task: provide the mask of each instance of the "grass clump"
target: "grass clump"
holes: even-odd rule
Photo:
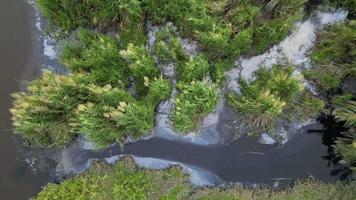
[[[100,100],[97,104],[89,102],[78,106],[77,111],[81,125],[81,132],[87,136],[98,148],[102,148],[115,142],[121,144],[122,146],[126,138],[138,139],[149,132],[154,126],[155,108],[160,101],[166,98],[170,95],[171,88],[169,82],[163,78],[159,78],[147,83],[147,87],[149,87],[149,92],[145,99],[138,101],[128,93],[115,88],[109,88],[103,89],[92,86],[91,89],[101,94]]]
[[[51,72],[46,70],[40,79],[30,82],[27,87],[28,91],[27,93],[17,93],[13,95],[15,101],[11,110],[13,117],[13,124],[17,132],[21,134],[29,141],[40,145],[41,146],[62,146],[66,144],[71,140],[78,130],[79,125],[75,114],[75,110],[78,104],[85,102],[91,98],[95,99],[95,96],[91,95],[85,86],[89,81],[86,76],[76,74],[68,76],[60,75],[56,75]]]
[[[131,158],[127,157],[123,157],[118,163],[113,166],[109,166],[101,164],[97,164],[88,172],[83,175],[75,177],[70,180],[66,180],[59,185],[53,184],[49,184],[33,199],[40,200],[54,200],[58,199],[77,200],[97,200],[95,199],[125,200],[148,199],[146,200],[167,199],[181,199],[188,194],[191,189],[189,184],[188,179],[180,169],[175,166],[165,170],[155,170],[141,169],[136,166]]]
[[[228,102],[233,107],[245,118],[245,123],[252,129],[251,133],[259,133],[266,130],[273,129],[277,120],[282,117],[288,118],[300,116],[302,119],[313,116],[321,110],[324,104],[322,103],[311,96],[306,96],[301,78],[293,76],[294,67],[290,66],[275,65],[270,69],[262,68],[255,72],[255,79],[249,83],[245,80],[241,78],[239,81],[241,90],[241,94],[230,93],[228,96]],[[288,116],[292,109],[292,116]],[[306,112],[312,112],[307,114]]]
[[[343,100],[337,102],[336,109],[334,110],[334,114],[337,120],[345,123],[344,125],[348,130],[336,141],[335,150],[342,158],[341,162],[344,164],[348,164],[355,173],[356,167],[356,102],[349,97],[343,95]],[[349,100],[344,101],[348,98]]]
[[[13,107],[11,110],[13,117],[13,124],[17,132],[21,134],[31,143],[46,147],[53,146],[64,146],[79,133],[85,134],[100,148],[105,146],[114,142],[122,143],[127,137],[137,138],[150,131],[153,126],[154,120],[154,110],[158,103],[169,96],[171,88],[170,83],[166,80],[162,78],[157,78],[147,82],[148,94],[143,100],[137,100],[129,93],[124,91],[120,88],[109,85],[101,86],[95,85],[88,74],[56,75],[45,69],[41,78],[29,83],[27,89],[28,93],[17,93],[13,95],[15,99]]]
[[[158,68],[156,66],[154,57],[146,50],[144,46],[136,46],[132,44],[129,44],[126,50],[122,50],[120,51],[120,55],[124,58],[129,66],[130,70],[130,74],[131,74],[135,81],[136,92],[137,92],[139,96],[144,96],[146,95],[148,91],[147,89],[148,85],[147,84],[147,80],[152,80],[157,77],[158,77],[160,73]]]
[[[162,23],[166,21],[172,21],[183,35],[187,35],[197,39],[203,46],[207,54],[213,60],[231,57],[238,57],[239,55],[250,51],[251,47],[254,47],[256,53],[262,53],[268,46],[277,42],[284,38],[290,31],[295,21],[301,17],[301,12],[306,0],[291,1],[293,0],[284,1],[280,1],[275,9],[271,10],[264,16],[264,5],[257,1],[231,1],[221,0],[217,1],[201,0],[196,1],[190,0],[185,0],[181,1],[173,0],[168,1],[164,0],[155,1],[149,0],[145,2],[144,9],[148,12],[153,23]]]
[[[66,43],[63,48],[60,58],[61,62],[73,72],[76,73],[80,72],[89,74],[95,82],[96,84],[103,85],[109,84],[116,86],[127,87],[129,83],[129,70],[124,60],[118,55],[119,51],[119,40],[114,37],[97,33],[84,29],[80,29],[75,34],[75,39]]]
[[[179,81],[188,83],[192,81],[200,81],[202,80],[209,75],[209,72],[210,66],[205,56],[201,55],[199,55],[195,57],[190,57],[188,61],[184,63],[180,64],[177,70],[178,74],[177,73],[178,79]]]
[[[176,32],[175,28],[171,26],[167,26],[161,31],[160,31],[156,34],[156,38],[153,50],[154,55],[156,55],[161,62],[165,62],[174,61],[178,63],[184,62],[188,59],[187,58],[184,51],[181,40],[180,38],[176,36]]]
[[[281,190],[273,190],[265,188],[251,189],[247,189],[240,187],[221,188],[217,188],[201,189],[195,192],[189,199],[196,200],[233,200],[263,200],[268,199],[272,200],[291,199],[295,200],[299,199],[318,200],[322,200],[326,199],[333,200],[340,200],[338,199],[349,200],[354,199],[356,196],[355,189],[356,185],[352,183],[348,185],[345,185],[341,183],[321,183],[314,180],[308,180],[304,181],[297,181],[293,187],[287,189]]]
[[[314,83],[321,92],[325,92],[330,91],[335,92],[337,88],[339,88],[344,78],[349,75],[355,76],[356,64],[354,57],[356,56],[355,48],[356,40],[356,33],[355,35],[356,25],[355,21],[351,21],[347,24],[340,24],[334,25],[323,31],[318,34],[318,40],[311,54],[311,58],[313,65],[313,67],[304,71],[303,73],[306,78]]]
[[[138,0],[124,1],[120,0],[103,0],[99,1],[93,0],[80,0],[76,1],[70,0],[37,0],[36,2],[42,13],[50,22],[54,26],[56,26],[63,31],[68,32],[79,27],[95,28],[93,27],[106,28],[110,26],[117,25],[124,27],[136,18],[141,18],[142,14],[140,3]]]
[[[351,19],[355,19],[356,13],[356,1],[352,0],[328,0],[329,4],[333,5],[332,6],[348,10],[349,14],[349,16],[347,16]]]
[[[173,113],[173,122],[174,128],[178,131],[182,132],[186,132],[194,130],[197,126],[197,122],[205,115],[213,110],[217,103],[218,97],[216,86],[205,81],[200,81],[196,82],[194,81],[190,83],[179,83],[178,85],[179,93],[175,99],[175,107]]]

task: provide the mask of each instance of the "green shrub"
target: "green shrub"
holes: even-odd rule
[[[56,75],[49,71],[44,71],[42,76],[40,79],[30,82],[27,87],[28,91],[27,93],[17,93],[13,95],[15,99],[13,107],[11,110],[13,117],[13,124],[17,132],[23,135],[29,141],[42,146],[62,146],[68,143],[73,137],[78,130],[79,126],[75,112],[74,112],[78,104],[85,102],[91,99],[95,100],[97,98],[88,91],[86,86],[90,81],[86,76],[76,74],[68,76],[60,75]]]
[[[172,89],[171,83],[167,80],[165,79],[161,76],[160,78],[155,78],[152,80],[145,79],[147,80],[146,83],[149,87],[149,91],[147,96],[145,97],[147,98],[142,101],[145,103],[151,105],[156,105],[161,101],[169,97],[171,93]]]
[[[211,77],[215,83],[222,84],[226,80],[226,76],[225,72],[231,69],[234,65],[235,60],[231,59],[224,59],[222,60],[217,60],[211,68],[211,74],[210,72]]]
[[[338,88],[339,88],[343,78],[346,75],[339,68],[333,65],[316,65],[318,66],[314,66],[309,69],[303,71],[303,74],[306,79],[311,81],[312,83],[316,85],[318,90],[322,92],[329,91],[334,91]]]
[[[82,105],[78,109],[80,122],[82,126],[81,131],[95,144],[97,148],[103,148],[115,142],[123,145],[124,141],[129,137],[132,139],[137,139],[141,136],[148,133],[148,131],[154,126],[154,107],[145,105],[138,102],[130,102],[122,101],[112,106],[102,103],[97,105],[89,103]]]
[[[232,52],[238,55],[239,49],[234,49],[234,48],[230,46],[230,37],[232,33],[231,30],[231,26],[227,25],[217,24],[212,24],[212,29],[208,31],[204,30],[200,31],[196,31],[197,37],[199,42],[204,46],[204,50],[207,51],[207,54],[214,59],[219,58],[223,58],[229,56],[230,56],[229,52]]]
[[[173,122],[174,128],[178,131],[182,132],[186,132],[191,131],[197,127],[197,123],[203,116],[207,114],[213,110],[217,103],[218,97],[216,86],[208,83],[204,81],[198,81],[200,82],[182,83],[178,84],[179,93],[175,99],[175,108],[173,112]]]
[[[303,71],[304,76],[314,84],[316,85],[321,92],[333,91],[334,92],[339,88],[345,76],[350,75],[355,76],[356,66],[355,60],[353,59],[356,55],[355,49],[356,39],[355,31],[356,26],[355,22],[352,21],[347,24],[340,24],[334,25],[323,31],[319,32],[318,36],[318,40],[311,54],[311,58],[313,66],[309,69]]]
[[[78,133],[82,133],[86,135],[100,148],[115,141],[121,143],[128,137],[137,138],[149,132],[152,128],[154,124],[154,110],[158,103],[169,96],[171,91],[170,82],[162,78],[157,78],[147,82],[148,94],[142,101],[138,101],[130,94],[124,91],[120,88],[114,88],[110,85],[106,85],[102,87],[94,84],[92,80],[86,74],[56,75],[51,72],[46,70],[40,79],[30,82],[27,88],[29,93],[17,93],[13,95],[15,99],[13,107],[11,111],[13,115],[13,124],[16,130],[21,134],[29,141],[42,146],[64,146]]]
[[[97,33],[84,29],[80,29],[75,34],[75,39],[66,43],[60,56],[60,61],[73,72],[80,72],[89,73],[96,84],[103,85],[110,84],[114,86],[128,86],[129,82],[129,70],[124,60],[118,55],[119,51],[119,42],[117,38]]]
[[[334,116],[335,115],[337,120],[345,123],[344,126],[348,129],[346,133],[336,141],[335,149],[337,153],[341,155],[342,159],[341,162],[345,164],[348,164],[355,173],[356,167],[356,102],[352,100],[348,100],[350,101],[343,102],[339,101],[334,112]],[[346,98],[348,97],[343,97]]]
[[[154,53],[160,60],[164,62],[167,61],[174,61],[179,63],[187,60],[183,47],[181,43],[181,40],[175,35],[173,27],[169,26],[170,27],[165,27],[162,31],[158,32],[156,36],[156,40],[153,49],[154,47]]]
[[[230,93],[228,96],[228,103],[246,118],[246,123],[252,128],[256,129],[257,132],[272,128],[277,118],[281,117],[288,106],[294,103],[297,98],[301,95],[304,88],[301,80],[297,77],[293,77],[293,72],[294,70],[292,66],[285,67],[281,65],[276,65],[271,68],[272,69],[262,68],[255,72],[255,79],[250,83],[241,78],[239,81],[241,90],[241,94]]]
[[[81,132],[85,135],[99,148],[103,148],[115,142],[123,145],[124,141],[129,137],[132,139],[138,139],[144,135],[149,133],[154,126],[155,108],[160,101],[170,96],[171,88],[169,81],[161,78],[146,82],[149,89],[148,95],[142,101],[138,101],[133,98],[132,95],[116,88],[102,88],[92,85],[90,89],[98,94],[101,102],[95,103],[89,102],[78,106],[77,112],[79,115],[79,119],[81,126]]]
[[[92,0],[37,0],[36,2],[42,13],[50,22],[54,26],[58,26],[62,30],[67,32],[75,29],[79,27],[85,27],[89,28],[98,27],[103,28],[117,24],[123,26],[129,23],[131,18],[141,18],[142,12],[140,4],[140,1],[136,0],[125,1],[119,0],[100,0],[102,1]]]
[[[354,19],[356,15],[356,1],[352,0],[329,0],[329,2],[332,6],[337,7],[338,7],[348,10],[349,14],[349,18],[352,19]]]
[[[138,168],[129,157],[123,157],[118,163],[113,166],[109,166],[101,164],[97,164],[88,172],[83,175],[77,176],[70,180],[63,181],[60,185],[53,184],[49,184],[34,198],[37,200],[75,200],[94,200],[98,199],[105,200],[129,200],[146,199],[151,200],[162,199],[176,200],[181,199],[186,196],[191,190],[187,177],[184,174],[179,168],[174,167],[164,170],[151,170]]]
[[[288,119],[290,120],[299,121],[307,120],[315,117],[321,113],[326,112],[325,105],[324,101],[316,97],[308,91],[305,91],[302,93],[296,98],[289,103],[283,115]]]
[[[198,55],[197,57],[190,57],[188,61],[183,64],[179,65],[178,70],[177,68],[179,82],[180,81],[188,83],[194,81],[200,81],[204,79],[209,73],[210,66],[206,58],[202,55]]]
[[[153,23],[157,24],[161,24],[167,21],[170,21],[177,25],[181,32],[186,33],[191,33],[192,24],[192,20],[197,19],[206,15],[207,9],[207,5],[206,0],[145,0],[143,4],[144,4],[144,9],[148,14]]]
[[[277,43],[286,37],[290,33],[294,26],[294,23],[302,17],[302,13],[304,6],[307,1],[305,0],[284,0],[279,2],[277,6],[271,14],[270,12],[270,18],[267,20],[262,20],[256,21],[255,26],[256,26],[253,38],[254,42],[254,48],[255,53],[263,53],[266,49],[272,45]]]
[[[189,199],[196,200],[267,200],[265,199],[274,200],[281,200],[285,199],[292,200],[320,200],[324,199],[333,200],[337,200],[341,199],[346,200],[353,200],[356,196],[355,190],[356,188],[356,183],[344,184],[340,182],[334,183],[326,183],[318,182],[314,180],[307,180],[305,181],[297,181],[292,187],[279,190],[275,190],[266,188],[248,189],[241,187],[219,188],[215,187],[211,188],[205,188],[195,191]]]
[[[201,0],[158,0],[148,0],[143,3],[143,9],[148,13],[151,20],[155,23],[162,24],[167,21],[171,21],[178,27],[178,31],[184,36],[189,36],[199,41],[205,54],[208,56],[209,63],[221,63],[222,60],[229,59],[235,59],[239,56],[246,53],[261,53],[266,50],[269,46],[278,42],[288,35],[292,28],[295,21],[300,19],[305,0],[291,1],[293,0],[279,1],[275,9],[266,15],[262,11],[263,9],[260,2],[244,0],[238,1],[229,1],[223,0],[219,1]],[[162,57],[166,57],[173,53],[168,51],[166,42],[160,41],[157,45],[158,52]],[[220,77],[223,71],[211,71],[211,75],[214,73]],[[223,69],[219,67],[214,69]],[[221,81],[221,77],[217,80]]]
[[[325,30],[318,32],[318,39],[316,44],[311,54],[311,58],[314,64],[324,65],[333,63],[336,64],[347,64],[351,65],[351,63],[355,62],[353,58],[356,54],[354,50],[355,46],[356,38],[355,34],[356,22],[351,20],[348,24],[338,24],[331,26]]]
[[[154,78],[158,77],[160,73],[158,68],[156,66],[154,58],[145,48],[144,46],[136,46],[132,44],[129,44],[126,50],[124,50],[120,51],[120,55],[124,58],[129,65],[131,75],[132,75],[135,80],[135,84],[137,93],[141,96],[143,96],[147,94],[148,90],[148,86],[149,85],[145,84],[145,79],[153,80]]]

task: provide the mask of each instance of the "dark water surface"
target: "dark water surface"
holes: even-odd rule
[[[29,5],[23,0],[0,0],[0,91],[0,158],[0,199],[9,200],[20,200],[27,199],[38,191],[43,184],[47,181],[47,175],[39,173],[35,174],[28,164],[20,158],[20,148],[21,144],[18,139],[11,132],[11,125],[9,109],[11,105],[12,101],[10,94],[19,90],[21,80],[31,79],[36,70],[36,66],[34,38],[32,33],[33,27],[32,19],[35,17],[30,12]]]
[[[297,179],[304,178],[311,176],[320,180],[329,182],[346,178],[350,171],[344,167],[336,165],[333,160],[334,157],[328,152],[329,146],[331,141],[324,135],[325,131],[324,126],[320,124],[316,124],[303,127],[298,135],[294,137],[283,146],[258,144],[255,137],[243,137],[229,144],[223,145],[212,145],[206,146],[194,145],[187,143],[159,138],[153,138],[149,140],[142,140],[125,146],[123,150],[115,146],[103,152],[87,152],[81,155],[88,158],[101,158],[108,157],[119,154],[131,154],[141,157],[152,157],[197,166],[216,175],[225,182],[237,182],[249,185],[254,184],[259,184],[272,186],[277,181],[283,186],[289,185]],[[326,131],[336,131],[334,130],[326,129]]]

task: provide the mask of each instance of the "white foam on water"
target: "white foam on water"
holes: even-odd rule
[[[118,161],[120,160],[120,156],[118,155],[114,155],[116,156],[107,157],[109,158],[104,158],[105,161],[109,164],[114,164]]]
[[[48,36],[47,36],[43,38],[43,54],[47,57],[52,60],[58,58],[57,53],[57,45],[55,41],[55,40]]]
[[[260,138],[259,141],[259,143],[264,144],[272,145],[276,143],[276,142],[272,137],[265,133],[263,133]]]
[[[35,26],[37,30],[40,34],[38,37],[38,40],[40,40],[42,44],[43,50],[43,52],[42,52],[45,57],[51,60],[57,59],[58,57],[57,47],[57,43],[54,39],[49,36],[45,36],[43,32],[43,24],[42,19],[34,1],[29,1],[29,4],[34,8],[35,14]]]
[[[194,185],[199,186],[206,186],[218,184],[222,183],[222,180],[214,174],[208,171],[201,169],[201,168],[190,165],[182,164],[182,163],[170,161],[162,159],[152,158],[148,157],[144,157],[132,156],[135,162],[138,166],[150,169],[165,169],[173,165],[180,165],[183,169],[184,171],[190,175],[190,180]]]
[[[316,36],[316,31],[323,28],[328,25],[344,21],[348,15],[347,11],[339,10],[329,12],[317,11],[314,16],[310,17],[307,21],[297,23],[294,31],[280,43],[274,46],[263,54],[249,58],[240,58],[237,62],[237,67],[233,68],[227,73],[228,83],[228,89],[239,92],[239,87],[236,78],[241,77],[247,80],[252,80],[255,71],[262,67],[271,67],[275,64],[282,62],[287,62],[297,66],[310,67],[310,62],[307,54],[315,44]]]

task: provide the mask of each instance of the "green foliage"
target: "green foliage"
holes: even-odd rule
[[[246,189],[241,187],[219,188],[215,188],[201,189],[195,192],[189,199],[196,200],[263,200],[269,199],[270,200],[285,200],[283,199],[292,200],[322,200],[326,199],[331,200],[337,200],[341,199],[346,200],[351,200],[356,198],[356,184],[352,183],[348,185],[346,185],[340,182],[334,183],[321,183],[314,180],[309,180],[305,181],[297,181],[294,186],[286,189],[280,190],[272,190],[267,188],[251,189]]]
[[[149,132],[154,123],[154,109],[159,102],[170,95],[171,87],[169,82],[162,78],[155,79],[147,82],[148,94],[143,101],[138,101],[130,94],[124,91],[120,88],[114,88],[110,85],[106,85],[102,87],[94,84],[92,80],[86,74],[56,75],[49,71],[45,71],[40,79],[30,82],[27,88],[29,93],[19,93],[12,95],[15,99],[13,107],[11,111],[13,115],[13,124],[16,130],[28,140],[41,146],[62,146],[67,144],[76,134],[80,132],[86,135],[100,148],[115,141],[121,143],[128,137],[137,138]]]
[[[353,101],[351,100],[346,103],[341,104],[336,110],[336,116],[338,120],[343,121],[345,122],[345,126],[348,127],[355,127],[356,125],[356,101]]]
[[[337,24],[332,26],[325,30],[318,33],[318,40],[316,45],[312,52],[311,57],[312,61],[316,64],[328,64],[332,63],[337,64],[347,64],[350,66],[355,62],[353,58],[354,58],[356,54],[355,50],[356,42],[356,37],[355,33],[356,23],[355,21],[351,21],[346,24]]]
[[[228,96],[228,103],[246,118],[246,123],[257,132],[272,128],[273,128],[276,119],[284,115],[285,111],[292,105],[302,96],[304,88],[300,78],[292,76],[294,70],[292,66],[285,67],[281,65],[274,65],[271,69],[261,68],[255,74],[255,79],[250,83],[243,79],[239,80],[241,90],[241,94],[230,93]],[[307,106],[307,107],[315,105],[314,103],[309,101],[303,101],[303,103],[307,102],[312,104]]]
[[[148,200],[165,199],[169,200],[180,199],[188,194],[191,189],[187,178],[179,168],[174,167],[164,170],[151,170],[141,169],[136,166],[130,158],[125,157],[112,167],[98,164],[90,171],[83,175],[75,177],[73,179],[65,181],[59,185],[53,184],[49,184],[34,198],[37,200],[60,200],[64,199],[69,200],[94,200],[98,199],[105,200],[142,200],[146,199]]]
[[[100,148],[105,146],[114,142],[122,143],[125,138],[132,134],[142,134],[142,132],[131,132],[133,128],[129,122],[127,122],[127,118],[133,120],[141,116],[131,108],[136,107],[136,102],[131,95],[116,88],[107,87],[101,88],[90,84],[89,89],[97,94],[100,98],[100,102],[96,103],[88,102],[84,104],[79,104],[76,111],[81,125],[81,131],[86,135]],[[117,124],[116,122],[119,118],[123,120]],[[137,125],[143,126],[144,122]]]
[[[179,65],[178,70],[177,68],[178,76],[178,80],[184,82],[188,83],[192,81],[200,81],[204,79],[209,73],[209,68],[210,68],[209,64],[206,59],[203,55],[199,55],[195,57],[190,57],[188,61],[183,64]]]
[[[86,86],[90,80],[84,75],[75,74],[68,76],[54,74],[49,71],[44,71],[42,76],[40,79],[30,82],[27,87],[28,91],[27,93],[17,93],[13,95],[15,99],[13,107],[11,110],[13,117],[13,124],[16,130],[31,142],[33,142],[42,146],[62,146],[69,142],[78,130],[78,124],[74,110],[76,109],[77,105],[91,99],[96,99],[96,97],[87,90]]]
[[[348,10],[349,14],[349,18],[351,19],[355,19],[356,13],[356,1],[352,0],[328,0],[331,5],[335,7],[338,7]]]
[[[339,68],[333,65],[316,65],[318,66],[314,66],[309,69],[303,71],[303,74],[307,80],[311,80],[310,81],[317,86],[318,90],[325,92],[326,91],[330,91],[335,90],[340,87],[340,86],[345,75],[343,71]]]
[[[203,46],[207,54],[213,60],[229,57],[237,57],[243,53],[250,52],[252,46],[255,46],[257,53],[263,52],[266,48],[282,39],[288,34],[292,27],[294,22],[301,17],[301,11],[306,0],[291,1],[293,0],[283,1],[279,2],[277,8],[266,16],[261,13],[263,9],[259,2],[245,0],[239,1],[229,1],[223,0],[219,1],[201,0],[147,0],[144,4],[144,8],[150,16],[151,20],[155,23],[162,23],[166,21],[171,21],[177,26],[179,31],[185,35],[195,37]]]
[[[60,58],[61,62],[73,72],[80,72],[89,73],[96,84],[103,85],[110,84],[114,86],[128,86],[129,82],[129,70],[124,60],[118,55],[119,49],[119,42],[117,38],[97,33],[84,29],[80,29],[75,34],[75,39],[66,43],[63,48]]]
[[[140,3],[140,1],[136,0],[125,1],[121,0],[103,0],[99,1],[95,0],[75,0],[77,1],[69,0],[37,0],[36,2],[42,13],[50,22],[54,26],[58,26],[62,30],[67,32],[75,29],[79,27],[85,27],[90,28],[97,27],[104,28],[118,24],[123,27],[131,22],[134,18],[141,18],[142,14]]]
[[[179,93],[175,99],[175,107],[173,113],[173,122],[174,128],[178,131],[182,132],[186,132],[191,131],[196,128],[198,122],[203,116],[207,114],[213,110],[217,103],[218,97],[216,86],[208,83],[204,81],[198,81],[200,82],[182,83],[178,84]]]
[[[221,84],[226,80],[226,76],[225,72],[231,69],[234,65],[235,60],[229,59],[223,59],[225,60],[220,60],[216,61],[214,65],[211,68],[211,74],[210,72],[211,77],[215,83]]]
[[[149,91],[147,96],[145,98],[144,103],[152,105],[156,105],[161,101],[169,97],[171,93],[172,89],[171,84],[168,80],[164,79],[162,76],[159,78],[155,78],[152,80],[151,81],[147,79],[146,83],[149,87]]]
[[[356,171],[356,101],[350,100],[346,102],[337,101],[339,102],[334,112],[336,119],[345,123],[344,126],[348,129],[346,133],[336,141],[335,150],[337,153],[341,155],[342,159],[341,163],[347,164],[351,167],[354,172]],[[344,100],[348,97],[343,97]]]
[[[165,27],[162,31],[158,32],[156,36],[156,40],[153,48],[154,52],[153,52],[160,60],[161,61],[165,62],[166,61],[170,61],[183,62],[187,60],[181,41],[175,34],[175,29],[171,26],[167,26],[169,27]]]
[[[136,46],[132,44],[129,44],[126,50],[124,50],[120,51],[120,55],[124,58],[129,65],[131,75],[132,75],[135,80],[135,84],[137,93],[141,96],[142,96],[146,95],[148,91],[146,81],[147,79],[152,80],[157,77],[159,76],[159,69],[156,67],[154,57],[146,50],[144,46]]]
[[[284,0],[279,2],[277,6],[273,12],[269,14],[271,19],[267,20],[263,19],[256,22],[256,26],[253,38],[254,42],[255,53],[261,53],[265,51],[269,46],[277,43],[283,39],[289,34],[292,29],[295,22],[302,17],[302,11],[304,7],[306,0]]]
[[[154,126],[155,106],[162,100],[168,97],[171,91],[170,82],[162,78],[152,80],[147,82],[147,87],[149,87],[148,95],[141,101],[135,100],[129,93],[113,88],[104,88],[106,90],[93,86],[90,89],[101,94],[100,102],[96,104],[92,103],[88,103],[79,105],[77,111],[79,114],[79,118],[81,125],[81,132],[87,136],[99,148],[103,148],[115,142],[123,145],[125,139],[129,137],[132,139],[138,139],[149,132]]]
[[[312,81],[318,88],[321,92],[334,91],[339,88],[344,77],[348,75],[355,76],[356,64],[354,57],[356,56],[356,36],[355,31],[356,25],[354,21],[352,21],[347,24],[339,24],[331,26],[327,30],[319,32],[317,43],[311,54],[311,59],[313,63],[313,67],[304,71],[303,73],[307,79]]]

